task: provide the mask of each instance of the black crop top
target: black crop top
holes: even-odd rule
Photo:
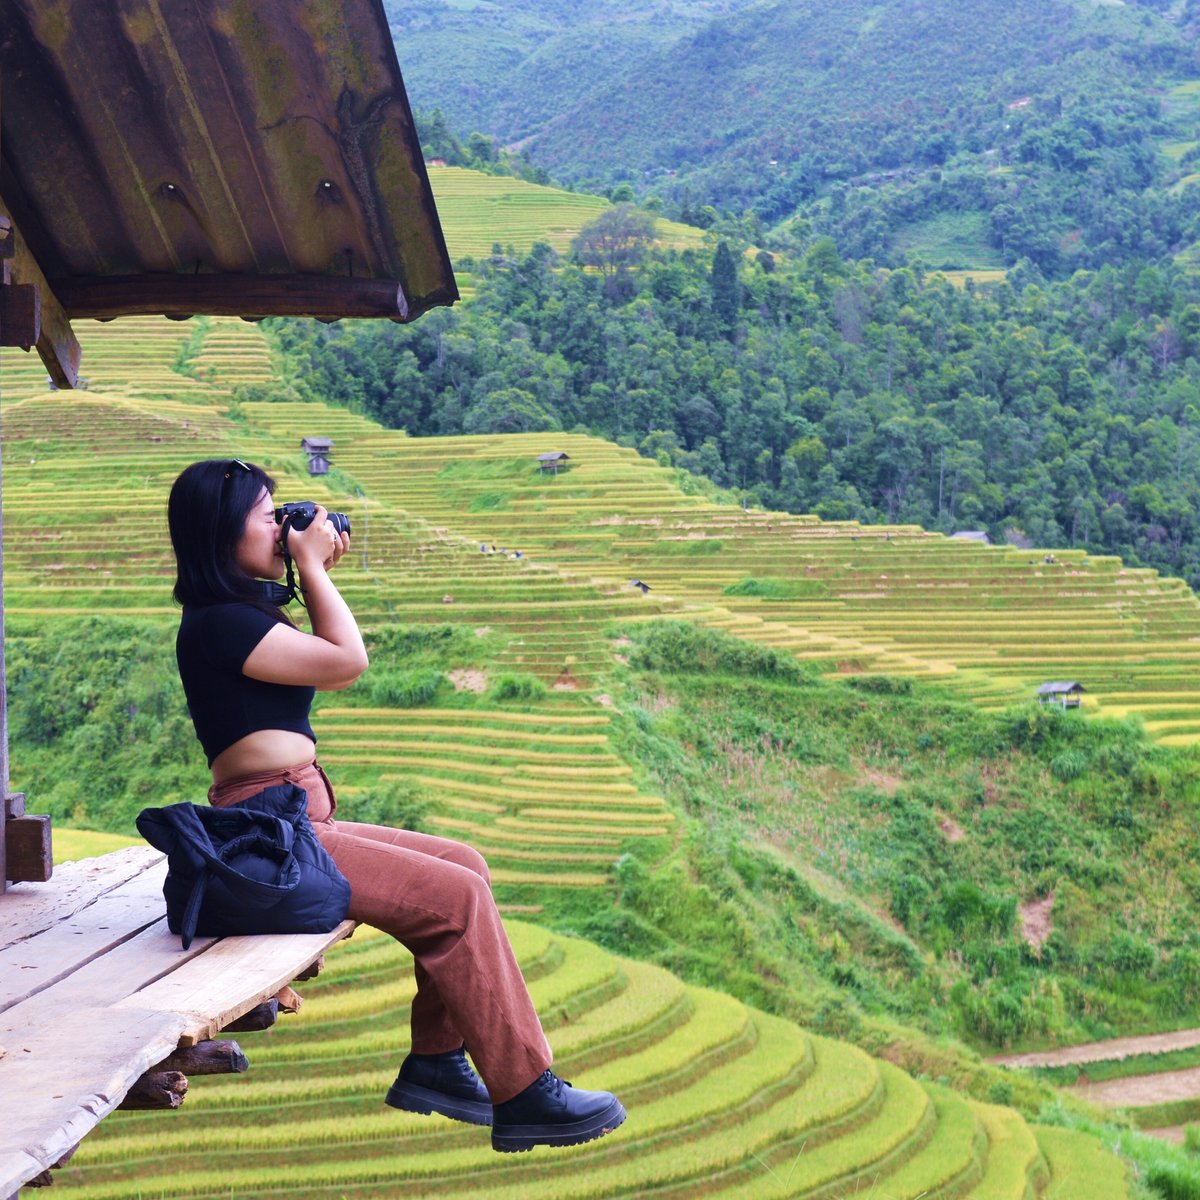
[[[265,729],[280,729],[304,734],[317,742],[308,715],[316,689],[254,680],[241,672],[246,659],[277,622],[267,613],[243,602],[184,608],[176,645],[178,666],[192,722],[209,764],[224,750],[248,734]]]

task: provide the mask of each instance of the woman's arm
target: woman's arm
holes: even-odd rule
[[[326,520],[326,510],[318,505],[315,519],[305,530],[290,530],[287,545],[300,575],[301,587],[313,632],[306,633],[282,622],[268,631],[243,664],[244,675],[268,682],[315,687],[319,690],[340,690],[353,684],[365,670],[369,660],[354,616],[327,573],[349,548],[349,534],[337,534]]]

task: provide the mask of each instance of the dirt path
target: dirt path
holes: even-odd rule
[[[1120,1059],[1143,1053],[1152,1054],[1193,1047],[1200,1045],[1200,1029],[1188,1029],[1161,1034],[1119,1038],[1067,1047],[1052,1051],[995,1057],[989,1060],[999,1065],[1025,1067],[1059,1066]],[[1200,1093],[1199,1085],[1192,1094]]]
[[[1147,1105],[1194,1098],[1200,1095],[1200,1068],[1189,1068],[1183,1070],[1163,1072],[1098,1082],[1079,1084],[1067,1090],[1095,1104],[1110,1108]]]
[[[1155,1137],[1181,1145],[1185,1142],[1184,1126],[1172,1126],[1155,1129],[1147,1129],[1140,1131],[1147,1135]]]

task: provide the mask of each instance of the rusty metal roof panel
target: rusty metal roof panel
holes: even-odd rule
[[[381,316],[410,321],[431,306],[454,303],[457,291],[381,0],[0,0],[0,198],[67,317],[109,317],[136,313],[347,316]]]

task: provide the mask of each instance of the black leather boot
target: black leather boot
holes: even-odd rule
[[[398,1109],[424,1114],[435,1112],[453,1119],[478,1125],[491,1125],[493,1109],[488,1091],[467,1060],[464,1048],[435,1055],[409,1054],[402,1064],[396,1080],[387,1093],[386,1103]]]
[[[587,1142],[615,1130],[626,1118],[626,1110],[612,1093],[574,1088],[547,1069],[536,1081],[512,1099],[494,1106],[492,1144],[494,1150],[504,1152],[527,1151],[538,1145],[566,1146]]]

